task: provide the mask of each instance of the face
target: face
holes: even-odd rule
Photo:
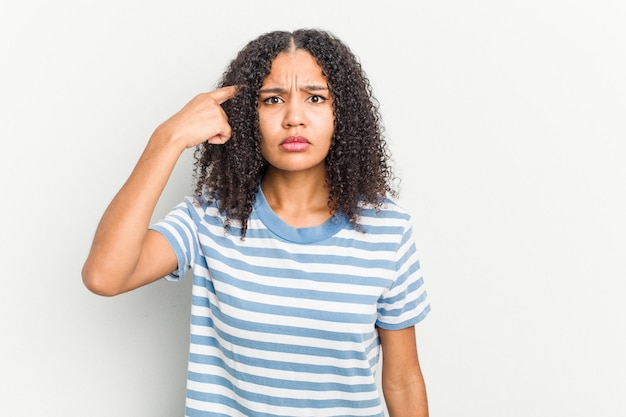
[[[270,72],[264,81],[259,93],[258,113],[261,138],[261,153],[268,162],[270,168],[291,172],[311,170],[319,170],[325,173],[324,162],[329,150],[334,129],[333,106],[327,80],[322,74],[322,70],[311,54],[303,50],[280,53],[273,61]]]

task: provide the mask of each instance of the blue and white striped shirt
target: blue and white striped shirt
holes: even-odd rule
[[[390,200],[382,210],[365,209],[360,220],[366,233],[354,229],[345,217],[336,215],[321,226],[296,229],[283,222],[271,209],[259,189],[244,241],[236,224],[225,233],[224,218],[214,204],[203,204],[189,197],[152,228],[163,234],[173,247],[178,259],[178,269],[168,279],[178,279],[190,268],[194,277],[191,313],[191,334],[186,409],[186,416],[383,416],[383,408],[375,380],[375,373],[379,357],[379,342],[376,326],[387,329],[399,329],[411,326],[422,320],[430,310],[420,272],[408,214]]]

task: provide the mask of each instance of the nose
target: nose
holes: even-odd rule
[[[285,110],[283,124],[285,128],[290,128],[294,127],[303,126],[306,124],[306,114],[304,106],[304,103],[302,103],[298,100],[290,99],[286,104],[284,108]]]

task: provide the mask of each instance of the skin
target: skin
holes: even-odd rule
[[[179,157],[185,150],[207,141],[218,146],[231,138],[231,128],[221,105],[236,94],[236,87],[231,86],[200,94],[155,130],[130,176],[107,208],[98,226],[91,249],[82,271],[84,285],[93,292],[105,296],[117,295],[156,281],[177,268],[177,258],[172,248],[162,235],[148,229],[153,211]],[[331,216],[325,179],[325,158],[330,147],[334,126],[333,108],[327,82],[315,60],[308,52],[297,50],[278,54],[261,89],[258,106],[262,154],[269,164],[261,185],[269,205],[283,221],[295,227],[308,227],[321,224]],[[382,382],[384,395],[391,417],[424,417],[428,415],[425,387],[419,364],[413,326],[402,330],[379,330],[383,354]],[[302,143],[287,145],[286,139],[295,137]]]

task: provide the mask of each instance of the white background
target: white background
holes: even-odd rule
[[[433,311],[418,328],[421,362],[428,382],[431,416],[617,416],[626,410],[626,309],[624,301],[626,213],[626,3],[620,0],[463,0],[366,2],[362,1],[270,2],[109,0],[100,2],[35,0],[0,4],[0,182],[1,186],[0,321],[0,416],[170,417],[183,414],[190,283],[158,283],[112,299],[96,297],[83,288],[79,273],[101,213],[130,172],[153,129],[199,92],[212,89],[233,55],[248,41],[267,30],[315,27],[331,30],[350,45],[367,70],[381,105],[397,171],[403,179],[401,203],[414,215],[414,224]],[[184,155],[156,211],[159,217],[191,191],[191,154]]]

